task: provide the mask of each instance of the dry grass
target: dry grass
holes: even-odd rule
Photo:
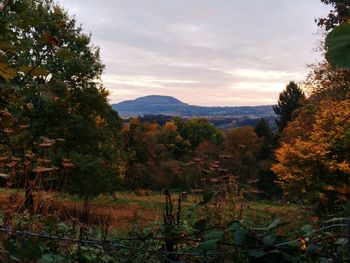
[[[100,196],[91,201],[89,205],[89,224],[108,226],[114,230],[124,232],[129,231],[135,225],[142,227],[158,226],[162,222],[163,218],[164,197],[159,193],[153,193],[145,195],[137,195],[131,192],[119,192],[112,196]],[[266,225],[277,217],[284,221],[289,221],[293,222],[290,226],[284,227],[279,231],[286,232],[292,229],[299,229],[305,223],[310,221],[311,213],[303,208],[295,205],[286,205],[264,202],[245,202],[241,215],[248,224],[261,227]],[[84,207],[84,202],[76,197],[57,193],[37,192],[35,195],[35,213],[46,215],[53,214],[63,220],[71,220],[83,221]],[[18,205],[23,203],[23,194],[21,193],[14,198],[14,192],[10,190],[2,190],[0,193],[0,202],[1,208],[5,211],[12,211],[16,210]],[[240,205],[231,203],[220,208],[220,216],[226,221],[230,221],[237,218],[239,213]],[[188,208],[199,201],[200,196],[190,196],[182,205],[184,213],[188,215]],[[217,217],[218,215],[214,208],[213,216]],[[173,195],[173,200],[177,200],[178,195]],[[12,198],[12,205],[10,201]]]

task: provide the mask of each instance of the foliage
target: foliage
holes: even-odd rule
[[[303,92],[298,86],[295,82],[290,82],[286,87],[284,91],[280,93],[279,97],[278,104],[273,107],[274,110],[278,117],[276,121],[279,131],[282,132],[285,127],[286,127],[288,122],[292,120],[292,117],[293,111],[303,105],[305,98],[305,96]]]
[[[335,69],[326,61],[316,64],[310,66],[311,70],[306,79],[305,84],[306,87],[310,96],[308,100],[315,104],[323,99],[328,98],[332,98],[338,100],[343,100],[350,91],[350,75],[349,71],[341,69]]]
[[[271,142],[273,141],[273,137],[274,137],[273,133],[269,124],[264,118],[261,118],[259,122],[256,125],[254,129],[254,131],[257,135],[259,137],[263,137],[267,140]]]
[[[347,99],[339,102],[328,100],[323,101],[315,113],[315,118],[311,125],[310,129],[305,133],[303,137],[294,132],[293,129],[299,126],[299,122],[303,122],[302,115],[288,125],[286,133],[293,132],[294,136],[290,136],[288,141],[282,143],[281,147],[276,152],[276,157],[279,162],[272,167],[277,175],[279,185],[285,190],[285,194],[292,196],[299,197],[310,202],[319,201],[323,202],[326,207],[340,200],[344,200],[350,191],[347,186],[349,183],[348,179],[350,174],[348,149],[349,143],[349,129],[350,125],[348,116],[350,112],[349,103],[350,101]]]
[[[276,177],[271,169],[274,159],[274,151],[276,147],[276,137],[271,128],[269,124],[265,119],[261,119],[257,124],[254,129],[254,131],[259,138],[260,142],[260,147],[259,152],[257,156],[258,167],[257,168],[257,175],[259,180],[257,183],[258,188],[263,191],[263,196],[269,198],[280,195],[280,191],[279,187],[275,184]]]
[[[229,171],[233,174],[239,177],[242,183],[244,182],[246,183],[252,179],[256,179],[257,167],[257,160],[260,149],[260,141],[253,128],[247,126],[240,128],[234,129],[228,132],[227,132],[224,143],[224,152],[230,156],[227,161]]]
[[[222,133],[213,126],[205,119],[194,119],[186,120],[178,118],[167,122],[162,126],[152,123],[146,123],[138,119],[131,119],[128,124],[123,129],[122,134],[124,149],[127,154],[125,173],[125,178],[126,186],[134,188],[143,187],[155,189],[161,189],[165,187],[187,187],[189,182],[193,182],[192,174],[190,167],[187,168],[183,163],[200,156],[208,149],[212,148],[219,149],[222,142]],[[203,151],[199,151],[200,147]],[[194,173],[198,173],[197,169]]]
[[[316,20],[318,26],[323,27],[324,27],[326,31],[328,31],[345,22],[350,18],[350,2],[347,0],[322,0],[320,1],[327,5],[331,5],[333,9],[330,12],[327,17],[323,18],[320,18]]]
[[[254,129],[254,131],[258,137],[262,140],[262,144],[260,149],[259,158],[262,159],[267,159],[271,157],[272,156],[275,140],[275,136],[271,129],[270,125],[268,124],[266,120],[262,118],[257,124]]]
[[[205,141],[209,141],[211,143],[215,144],[219,144],[222,140],[222,135],[207,119],[201,118],[193,118],[187,121],[182,121],[180,118],[175,119],[175,123],[177,126],[180,134],[182,138],[189,141],[193,149],[201,143]]]
[[[116,181],[119,174],[119,163],[122,155],[119,138],[120,118],[111,108],[107,100],[108,92],[98,81],[104,67],[101,63],[98,49],[91,44],[91,37],[83,33],[81,27],[77,26],[75,19],[70,17],[65,11],[51,0],[18,0],[10,2],[0,14],[1,20],[0,33],[0,71],[1,97],[4,101],[0,110],[8,111],[18,120],[22,120],[21,124],[29,127],[25,151],[30,150],[34,151],[32,145],[42,137],[55,138],[63,138],[64,142],[59,150],[61,155],[67,156],[72,155],[87,156],[87,160],[91,160],[91,155],[104,164],[105,175],[110,176],[109,181]],[[81,177],[72,181],[76,192],[80,188],[79,182],[86,179]],[[16,131],[12,135],[14,142],[21,135]],[[2,122],[0,131],[9,131],[11,127],[4,127]],[[104,191],[105,187],[101,187],[95,192]],[[85,169],[78,166],[85,162],[79,162],[77,169]],[[6,146],[13,150],[13,144]],[[75,177],[84,176],[76,173]]]
[[[348,136],[348,117],[349,111],[348,107],[349,71],[348,54],[349,36],[349,25],[347,21],[350,17],[348,1],[322,0],[323,3],[333,5],[334,9],[327,18],[318,19],[318,25],[325,27],[327,31],[331,30],[326,39],[327,52],[326,57],[327,61],[313,66],[307,81],[311,94],[306,106],[295,112],[295,118],[285,129],[281,136],[282,142],[281,146],[276,152],[277,163],[272,167],[278,177],[278,183],[284,190],[286,195],[298,197],[305,201],[313,202],[317,201],[322,208],[321,212],[328,213],[330,208],[334,210],[336,204],[347,199],[349,192],[347,188],[349,171],[349,157],[346,153]]]
[[[96,158],[96,156],[82,155],[77,154],[72,156],[72,161],[76,167],[69,175],[68,182],[67,191],[73,194],[77,194],[87,199],[97,196],[102,193],[107,193],[105,194],[113,193],[114,190],[117,189],[120,182],[118,179],[118,174],[110,175],[111,170],[109,169],[108,164],[104,163],[105,160]]]

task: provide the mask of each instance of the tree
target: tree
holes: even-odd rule
[[[262,118],[257,124],[254,129],[254,131],[260,139],[260,147],[259,152],[257,156],[257,172],[259,180],[257,184],[258,188],[263,191],[263,195],[270,198],[277,195],[280,195],[280,191],[279,187],[275,184],[276,176],[271,169],[272,165],[274,161],[274,150],[276,146],[276,140],[274,135],[269,124],[266,120]]]
[[[145,124],[142,123],[138,118],[134,118],[129,121],[129,125],[122,129],[122,133],[123,149],[126,155],[125,158],[125,183],[127,187],[136,188],[144,185],[145,181],[145,165],[152,156],[148,151],[149,149],[153,149],[156,147],[147,147],[147,142],[145,134],[147,129]],[[152,143],[153,146],[156,142]]]
[[[259,122],[256,125],[254,129],[254,131],[257,135],[257,136],[261,138],[262,137],[266,140],[271,143],[273,141],[274,135],[270,126],[268,122],[263,118],[261,118]]]
[[[250,179],[256,179],[257,171],[257,159],[260,148],[260,141],[253,128],[248,126],[239,128],[233,129],[227,132],[224,141],[224,153],[231,157],[227,160],[227,165],[230,172],[234,175],[239,176],[240,182],[245,184]]]
[[[261,142],[260,152],[259,152],[258,156],[260,160],[267,159],[272,159],[273,155],[273,151],[275,142],[275,137],[272,131],[270,126],[264,118],[262,118],[257,124],[254,129],[254,131],[259,138]]]
[[[322,100],[326,98],[332,98],[338,100],[345,99],[347,95],[350,91],[350,71],[341,69],[335,69],[326,61],[316,64],[310,66],[311,70],[307,77],[306,81],[304,83],[310,96],[309,99],[312,103],[317,103]]]
[[[175,123],[178,128],[178,131],[182,138],[189,141],[193,149],[194,149],[200,144],[205,141],[208,141],[215,144],[219,144],[222,140],[222,136],[221,132],[214,127],[207,119],[203,118],[194,118],[186,121],[176,118]]]
[[[64,138],[65,141],[60,149],[62,155],[69,156],[79,155],[78,160],[95,158],[96,163],[103,164],[105,173],[113,180],[117,181],[119,173],[118,169],[121,153],[119,133],[121,122],[119,117],[111,108],[107,101],[108,92],[98,81],[104,68],[99,57],[99,49],[91,44],[91,37],[82,32],[82,28],[76,25],[76,21],[72,18],[60,7],[51,0],[17,0],[7,2],[8,4],[0,13],[0,80],[1,90],[6,85],[10,93],[23,100],[23,105],[18,113],[19,117],[25,120],[29,128],[30,135],[26,144],[31,145],[41,137],[56,138]],[[70,189],[82,190],[76,182],[84,179],[87,183],[89,178],[77,173],[78,180],[70,180],[71,185]],[[99,191],[104,192],[109,187],[98,187]],[[79,165],[84,165],[88,162],[79,161]],[[77,169],[85,170],[77,165]],[[80,192],[85,195],[84,191]]]
[[[293,111],[300,107],[304,104],[305,99],[305,95],[304,93],[298,86],[295,82],[291,81],[286,87],[284,91],[280,93],[279,97],[278,104],[273,107],[274,110],[278,117],[276,121],[279,130],[281,133],[286,126],[288,122],[292,120],[292,117]]]
[[[304,137],[298,136],[291,136],[287,142],[283,142],[280,148],[276,152],[277,163],[273,165],[273,169],[278,178],[277,182],[281,187],[286,195],[292,197],[298,197],[311,202],[320,201],[329,205],[334,205],[335,201],[343,200],[347,200],[350,194],[350,190],[349,186],[350,180],[350,143],[350,122],[349,118],[350,110],[350,100],[346,99],[339,102],[328,99],[321,102],[315,114],[314,120],[309,131],[306,131]],[[285,132],[293,131],[293,127],[299,126],[302,119],[297,119],[288,124],[288,128]]]
[[[281,139],[282,143],[280,148],[276,150],[277,163],[273,165],[273,170],[278,177],[277,182],[287,196],[301,198],[311,203],[318,202],[328,209],[333,208],[338,201],[347,201],[350,195],[349,183],[350,179],[349,133],[349,115],[350,111],[348,98],[349,90],[349,45],[350,25],[348,21],[350,14],[350,2],[337,0],[321,0],[324,4],[332,5],[334,9],[330,13],[327,18],[318,19],[318,25],[324,27],[328,31],[332,31],[326,37],[326,56],[327,62],[313,66],[312,71],[307,80],[311,95],[307,105],[300,109],[296,117],[284,130]]]
[[[188,140],[184,140],[179,133],[176,125],[175,122],[171,121],[172,122],[166,122],[164,126],[163,126],[160,134],[159,135],[159,142],[163,144],[166,148],[176,159],[180,159],[182,157],[189,151],[190,147],[190,143]]]

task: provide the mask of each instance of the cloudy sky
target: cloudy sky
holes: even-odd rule
[[[59,0],[60,4],[82,24],[85,31],[92,33],[92,42],[101,48],[101,56],[106,68],[103,78],[104,85],[111,90],[110,102],[114,103],[147,95],[170,95],[190,104],[216,106],[257,105],[276,103],[279,93],[290,80],[301,81],[308,72],[306,65],[321,59],[321,54],[314,51],[321,38],[313,19],[327,14],[328,10],[319,0],[147,0]]]

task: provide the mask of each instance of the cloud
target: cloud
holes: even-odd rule
[[[209,0],[179,0],[175,1],[153,0],[106,0],[98,2],[94,0],[60,0],[61,5],[69,10],[83,26],[85,32],[92,32],[93,42],[101,47],[101,57],[107,68],[103,77],[104,84],[111,90],[110,102],[116,102],[151,94],[172,95],[192,104],[209,105],[254,105],[276,102],[279,93],[290,80],[302,80],[307,72],[305,65],[320,59],[320,55],[312,51],[317,41],[313,34],[317,29],[313,18],[325,15],[328,11],[319,0],[296,0],[292,1],[270,0],[254,0],[250,1],[228,0],[213,1]]]
[[[297,72],[293,72],[275,71],[268,71],[252,69],[238,69],[234,71],[233,70],[232,74],[243,78],[267,80],[271,80],[292,79],[299,79],[303,77],[303,75]]]

